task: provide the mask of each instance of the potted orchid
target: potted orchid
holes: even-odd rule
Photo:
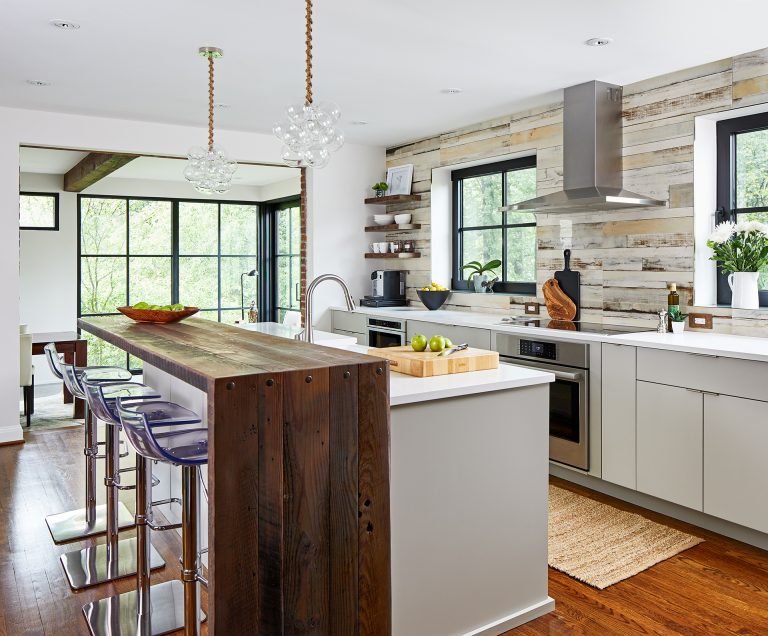
[[[760,270],[768,265],[768,225],[754,220],[735,223],[725,222],[716,226],[707,243],[714,253],[709,259],[721,262],[721,270],[728,274],[728,283],[732,293],[732,308],[755,309],[759,307],[758,280]]]

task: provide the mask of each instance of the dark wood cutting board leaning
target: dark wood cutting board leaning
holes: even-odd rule
[[[578,321],[580,317],[580,272],[574,271],[570,268],[571,249],[565,249],[564,254],[564,270],[554,272],[554,279],[549,279],[556,281],[557,288],[548,281],[545,283],[544,292],[545,300],[547,300],[547,308],[551,318],[558,320],[567,320]],[[572,302],[573,308],[563,296]],[[547,299],[548,294],[553,303]]]

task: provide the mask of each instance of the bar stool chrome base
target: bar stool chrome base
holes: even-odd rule
[[[56,545],[105,534],[106,530],[106,505],[98,505],[95,509],[95,517],[93,523],[86,522],[86,508],[47,516],[46,521],[53,540]],[[118,525],[121,530],[133,528],[135,524],[134,516],[121,501],[118,507]]]
[[[137,594],[135,590],[87,604],[82,609],[91,634],[95,636],[135,636],[139,633],[143,636],[158,636],[180,630],[184,628],[184,593],[182,581],[176,580],[151,586],[151,615],[149,621],[152,629],[139,631],[136,602]],[[204,622],[207,618],[206,613],[200,610],[200,621]]]
[[[117,541],[116,562],[112,564],[112,571],[108,565],[107,544],[102,544],[62,554],[60,560],[71,588],[76,591],[136,574],[137,542],[135,538],[130,538]],[[159,569],[165,567],[165,561],[155,549],[151,546],[150,564],[151,570]]]

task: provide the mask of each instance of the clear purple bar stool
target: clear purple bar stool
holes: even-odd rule
[[[199,426],[202,421],[196,414],[177,404],[163,401],[151,401],[135,404],[118,397],[116,407],[123,431],[137,455],[136,507],[137,557],[136,590],[84,605],[83,611],[91,633],[95,636],[156,636],[183,629],[185,636],[200,636],[200,622],[206,618],[200,609],[199,582],[205,582],[200,573],[198,544],[199,520],[199,501],[198,474],[201,466],[208,463],[208,430]],[[163,526],[155,524],[152,517],[152,507],[151,496],[152,461],[182,466],[182,523]],[[150,586],[150,530],[176,529],[182,528],[182,579]]]
[[[91,416],[104,422],[106,427],[105,453],[106,459],[104,484],[106,488],[106,543],[62,554],[60,559],[70,585],[75,591],[136,574],[137,546],[134,538],[119,540],[119,490],[135,490],[135,486],[120,484],[120,473],[135,471],[135,467],[123,469],[119,466],[120,450],[120,421],[115,409],[115,401],[118,397],[127,401],[155,400],[161,397],[154,389],[139,383],[102,383],[89,380],[90,374],[86,373],[80,386],[83,390]],[[151,568],[162,568],[166,564],[158,552],[151,550]],[[74,373],[70,365],[63,365],[65,375]]]
[[[101,534],[106,531],[106,507],[96,505],[96,461],[105,457],[99,454],[96,428],[86,400],[85,407],[84,448],[86,476],[85,483],[85,508],[47,516],[46,521],[55,544],[65,543]],[[73,367],[72,374],[65,374],[64,365],[59,356],[53,343],[49,343],[44,348],[45,355],[51,370],[58,378],[62,379],[73,396],[86,399],[80,382],[86,373],[92,381],[107,382],[129,382],[133,375],[126,369],[115,367]],[[128,528],[133,526],[133,519],[127,508],[121,504],[119,511],[120,528]]]

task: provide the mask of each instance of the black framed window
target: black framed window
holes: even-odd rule
[[[23,230],[38,230],[59,231],[59,193],[24,192],[20,192],[20,206],[19,227]]]
[[[79,262],[78,311],[80,316],[117,314],[116,307],[141,301],[160,305],[180,302],[201,308],[199,317],[232,323],[241,317],[241,273],[259,268],[259,205],[252,202],[209,201],[78,195]],[[125,353],[103,341],[86,335],[89,339],[89,355],[95,364],[126,364]],[[245,306],[258,296],[258,277],[244,277]],[[130,368],[139,368],[140,360],[129,360]]]
[[[301,232],[300,199],[293,199],[273,205],[274,255],[273,267],[274,301],[273,306],[274,310],[273,319],[277,322],[281,322],[288,311],[300,311],[300,285],[301,277],[300,262]]]
[[[768,112],[754,115],[720,121],[717,125],[717,201],[716,224],[725,221],[753,220],[768,223]],[[725,276],[718,265],[717,303],[730,305],[732,296]],[[759,280],[760,306],[768,306],[768,271],[762,271]]]
[[[536,157],[532,156],[452,171],[453,204],[452,290],[468,289],[470,272],[461,269],[462,265],[472,261],[487,262],[495,258],[503,263],[497,272],[499,279],[493,289],[497,292],[534,295],[536,291],[536,218],[531,212],[501,212],[500,208],[536,196]]]

